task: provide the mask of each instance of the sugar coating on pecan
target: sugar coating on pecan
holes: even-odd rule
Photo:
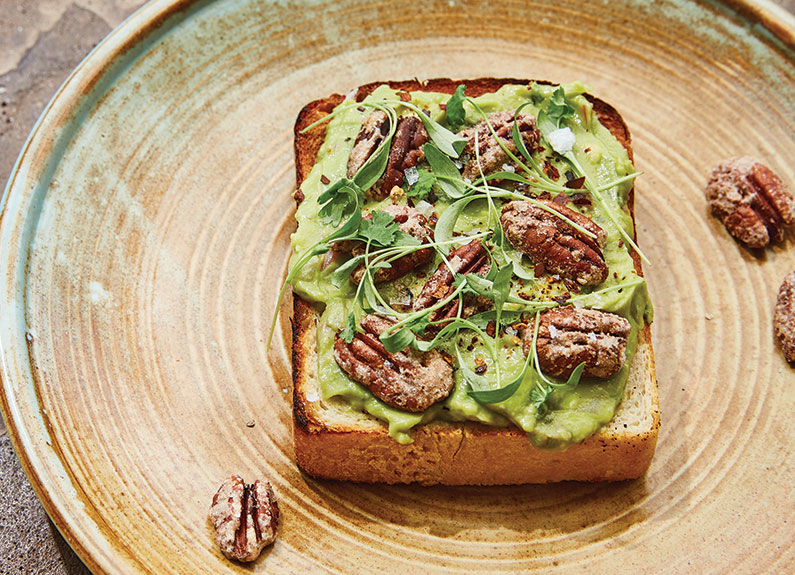
[[[433,350],[423,353],[411,348],[395,353],[389,353],[378,338],[381,333],[395,323],[390,320],[374,315],[366,315],[361,322],[362,333],[358,331],[350,344],[338,336],[334,345],[334,357],[340,367],[355,381],[365,386],[377,397],[392,407],[412,412],[421,412],[447,397],[453,389],[454,384],[452,367],[440,352]]]
[[[274,542],[279,520],[279,509],[271,485],[266,481],[257,480],[252,484],[246,484],[240,476],[234,474],[222,482],[213,499],[209,515],[216,532],[216,540],[222,553],[228,558],[243,562],[250,562],[255,560],[266,546]]]
[[[771,170],[753,158],[745,156],[720,162],[712,172],[706,187],[706,196],[712,213],[719,218],[732,236],[750,248],[763,248],[771,244],[783,241],[785,227],[795,222],[795,199],[777,175]]]
[[[485,175],[502,170],[504,165],[509,165],[516,168],[510,157],[492,134],[485,120],[475,125],[462,131],[457,134],[467,139],[467,143],[462,152],[461,157],[467,159],[463,168],[462,177],[472,182],[479,177],[481,169]],[[514,144],[512,134],[515,111],[504,111],[489,114],[487,118],[497,136],[505,147],[513,154],[518,157],[520,153]],[[536,125],[535,117],[526,113],[520,113],[517,122],[521,137],[526,149],[531,152],[537,146],[540,139],[540,133]],[[476,134],[478,143],[477,154],[475,146]]]
[[[616,374],[625,363],[627,339],[631,329],[631,323],[624,318],[615,314],[592,309],[579,309],[570,307],[552,309],[542,313],[539,318],[539,328],[536,346],[540,366],[543,372],[559,377],[567,378],[580,363],[585,362],[583,376],[588,377],[607,378]],[[534,331],[532,325],[525,330],[524,341],[524,350],[526,354],[531,352]]]
[[[477,239],[452,250],[448,256],[447,262],[441,262],[436,270],[425,283],[419,295],[413,304],[413,310],[418,311],[430,307],[451,295],[455,289],[453,285],[454,274],[468,274],[472,273],[485,277],[491,268],[490,258],[481,241]],[[432,313],[431,322],[456,317],[461,301],[455,299]],[[469,305],[465,305],[462,316],[466,317],[475,311],[480,306],[470,301]]]
[[[602,251],[606,241],[606,232],[588,217],[554,201],[544,200],[537,200],[538,204],[520,200],[508,203],[503,208],[500,219],[506,237],[513,247],[526,255],[536,264],[543,264],[544,269],[575,281],[581,285],[599,285],[607,279],[608,271]],[[595,236],[593,239],[577,229],[556,214],[564,216]]]
[[[795,362],[795,270],[786,276],[779,289],[777,299],[774,316],[774,331],[776,338],[786,360],[791,363]]]
[[[427,220],[417,209],[403,205],[388,205],[381,210],[394,217],[394,221],[398,222],[400,231],[409,234],[422,243],[428,243],[432,236]],[[388,268],[378,268],[373,273],[373,281],[377,284],[396,280],[412,270],[427,263],[433,256],[434,250],[429,247],[412,252],[392,262]],[[357,256],[365,253],[365,246],[360,242],[352,242],[348,245],[343,245],[342,249],[349,247],[353,256]],[[362,263],[351,275],[351,280],[358,285],[365,274],[365,267]],[[371,214],[367,214],[363,218],[372,219]]]

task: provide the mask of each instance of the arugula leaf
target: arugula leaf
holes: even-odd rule
[[[372,219],[362,219],[359,234],[364,240],[383,247],[387,247],[394,242],[396,233],[399,229],[399,225],[392,216],[382,211],[373,211],[371,213]]]
[[[458,169],[450,158],[431,143],[427,143],[424,147],[425,156],[436,178],[437,186],[444,195],[451,199],[458,199],[466,195],[466,189],[465,184]]]
[[[447,242],[453,238],[453,234],[456,222],[465,209],[474,199],[478,197],[468,196],[455,201],[442,214],[437,222],[434,234],[435,239],[437,243]],[[445,253],[449,252],[449,246],[444,246]]]
[[[511,284],[510,281],[513,274],[513,268],[509,264],[499,269],[492,284],[493,299],[495,303],[495,307],[498,316],[509,296]]]
[[[565,384],[559,384],[553,383],[553,387],[560,389],[568,390],[572,390],[578,386],[580,382],[586,363],[587,362],[583,361],[573,370]]]
[[[341,265],[332,273],[331,282],[334,287],[339,288],[347,282],[353,272],[364,259],[366,255],[360,255],[350,259]]]
[[[404,176],[404,184],[406,187],[406,196],[418,199],[419,200],[425,200],[428,196],[436,179],[431,171],[424,169],[418,169],[418,179],[413,185],[408,185]]]
[[[351,343],[355,336],[356,330],[355,317],[353,312],[350,312],[347,317],[346,323],[345,327],[340,334],[340,337],[347,343]]]
[[[502,402],[512,397],[521,384],[523,378],[523,374],[510,383],[498,389],[480,390],[470,389],[467,394],[479,403],[484,404],[490,404]]]
[[[446,104],[446,115],[449,126],[454,131],[459,131],[464,125],[466,118],[466,113],[463,105],[465,98],[466,85],[459,85]]]
[[[402,105],[416,112],[423,124],[431,141],[444,153],[453,158],[458,158],[461,152],[467,144],[467,139],[459,136],[449,130],[431,118],[420,108],[407,102],[401,102]]]
[[[384,344],[385,349],[390,353],[395,353],[401,351],[411,344],[416,338],[414,332],[409,327],[405,326],[388,336],[384,331],[379,337],[380,341]]]
[[[559,86],[553,93],[548,103],[547,112],[551,121],[554,122],[556,128],[561,128],[562,120],[570,118],[574,115],[575,111],[574,107],[569,104],[565,96],[565,91],[562,86]]]
[[[353,179],[354,183],[363,190],[367,190],[373,186],[381,176],[386,168],[393,138],[396,130],[397,118],[396,112],[392,108],[377,106],[387,114],[390,128],[386,137],[381,143],[376,151],[362,167],[358,171]]]

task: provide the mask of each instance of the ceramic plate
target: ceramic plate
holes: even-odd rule
[[[740,248],[708,213],[702,192],[708,173],[720,158],[748,154],[759,157],[795,186],[795,19],[766,3],[504,1],[275,2],[233,0],[152,2],[123,24],[84,61],[54,98],[23,151],[3,200],[0,265],[3,413],[24,467],[58,528],[95,573],[134,574],[377,572],[405,573],[630,572],[778,573],[795,570],[794,436],[795,376],[774,345],[772,314],[778,285],[795,264],[792,240],[761,255]],[[653,263],[646,270],[657,314],[653,329],[663,424],[656,456],[645,479],[615,484],[571,484],[501,488],[437,488],[368,486],[312,480],[296,470],[291,448],[289,322],[284,313],[271,351],[265,341],[286,266],[293,215],[292,123],[304,102],[380,79],[492,76],[582,81],[620,110],[632,131],[638,170],[636,202],[639,242]],[[219,481],[231,473],[271,479],[284,514],[278,542],[251,567],[229,563],[217,551],[206,512]]]

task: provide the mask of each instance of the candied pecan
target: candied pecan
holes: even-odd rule
[[[461,177],[472,181],[480,177],[480,169],[486,174],[501,170],[503,165],[507,164],[516,167],[508,155],[491,133],[485,120],[476,125],[461,131],[458,135],[467,139],[467,143],[462,152],[462,158],[468,158]],[[514,111],[504,111],[490,114],[486,117],[504,146],[514,155],[520,154],[513,141],[512,132],[514,120]],[[526,113],[520,113],[517,119],[520,134],[527,150],[532,151],[540,140],[540,134],[537,128],[534,116]],[[479,168],[475,151],[475,134],[477,134],[480,164]]]
[[[733,237],[750,248],[763,248],[772,243],[782,242],[784,235],[784,227],[795,222],[795,199],[775,173],[765,166],[748,156],[723,161],[713,170],[706,188],[706,196],[713,214],[719,218]]]
[[[376,185],[380,190],[378,197],[384,197],[390,193],[394,186],[402,185],[405,169],[416,166],[418,162],[424,158],[423,146],[428,140],[428,135],[421,120],[415,116],[403,116],[398,119],[396,132],[392,142],[387,164],[384,174]]]
[[[352,178],[365,163],[385,139],[389,132],[389,119],[386,113],[380,110],[375,110],[365,117],[348,159],[347,170],[347,177]]]
[[[377,397],[391,406],[412,412],[420,412],[447,397],[453,389],[454,382],[452,368],[440,352],[433,350],[423,353],[411,348],[395,353],[388,353],[378,337],[385,330],[393,325],[393,321],[374,315],[366,315],[360,323],[364,333],[357,332],[350,345],[338,336],[334,345],[334,357],[341,368],[355,381],[365,386]]]
[[[275,540],[279,517],[279,509],[270,484],[266,481],[257,480],[252,484],[246,484],[240,476],[232,475],[222,483],[213,498],[210,517],[216,531],[216,539],[222,553],[228,558],[243,562],[253,562],[260,554],[263,548]]]
[[[442,262],[426,282],[413,305],[413,310],[418,311],[430,307],[448,296],[454,291],[453,280],[454,273],[466,274],[473,273],[483,276],[487,275],[491,267],[490,259],[480,240],[478,239],[452,250],[447,258],[449,263]],[[458,314],[459,300],[454,300],[434,312],[431,317],[431,321],[453,318]],[[465,315],[470,315],[473,309],[469,309],[465,306]]]
[[[409,115],[399,117],[392,141],[384,174],[368,193],[379,199],[388,196],[393,188],[402,184],[404,173],[407,168],[413,167],[424,158],[423,146],[428,140],[428,135],[421,120],[417,116]],[[384,112],[377,110],[366,116],[348,159],[347,174],[350,179],[369,159],[386,137],[389,131],[389,119]]]
[[[586,377],[608,378],[617,373],[624,363],[627,340],[631,327],[629,321],[618,315],[597,310],[565,307],[546,311],[540,315],[539,330],[536,344],[540,366],[545,373],[560,377],[568,377],[577,366],[584,361],[586,365],[583,374]],[[530,354],[534,330],[532,322],[525,331],[524,340],[524,352]]]
[[[506,237],[513,247],[530,257],[535,264],[543,264],[545,270],[574,280],[581,285],[598,285],[607,279],[608,269],[601,250],[604,246],[606,239],[606,233],[589,218],[567,207],[548,200],[537,200],[540,204],[564,216],[595,235],[595,239],[587,236],[553,213],[533,203],[519,200],[508,203],[503,208],[500,220]]]
[[[787,275],[779,289],[775,311],[774,320],[774,330],[777,340],[786,360],[791,363],[795,362],[795,270]]]
[[[431,237],[431,232],[427,224],[426,218],[415,208],[399,205],[389,205],[382,210],[392,216],[399,224],[399,229],[403,232],[411,235],[422,243],[428,243]],[[412,252],[392,262],[390,268],[379,268],[373,272],[373,283],[381,283],[394,280],[404,275],[413,269],[427,263],[433,256],[434,250],[429,247]],[[356,246],[347,243],[335,248],[342,251],[351,250],[354,256],[363,254],[365,249],[361,242],[355,242]],[[356,284],[360,283],[366,267],[362,264],[351,275],[351,280]],[[368,214],[363,217],[370,220],[372,215]]]

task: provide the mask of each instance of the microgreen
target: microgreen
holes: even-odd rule
[[[551,121],[555,124],[556,128],[561,127],[563,120],[571,118],[575,112],[574,107],[567,101],[564,88],[560,85],[548,100],[547,112]]]
[[[347,317],[345,327],[340,334],[340,337],[347,343],[351,343],[355,337],[356,329],[356,323],[354,313],[350,312]]]
[[[419,200],[425,200],[429,195],[436,180],[434,174],[428,170],[423,168],[417,170],[417,181],[409,185],[404,177],[404,185],[406,189],[406,196],[412,198]]]
[[[437,179],[437,185],[443,195],[453,200],[458,199],[466,195],[465,190],[465,184],[457,167],[450,158],[431,143],[426,143],[424,149],[425,156],[433,172]]]
[[[387,213],[382,211],[373,211],[371,214],[371,219],[363,219],[361,223],[359,234],[361,238],[374,244],[384,247],[391,245],[399,228],[399,224],[395,221],[393,217]]]
[[[459,85],[446,104],[446,116],[449,126],[453,131],[457,131],[461,129],[465,123],[466,119],[466,113],[464,109],[465,93],[466,85]]]

